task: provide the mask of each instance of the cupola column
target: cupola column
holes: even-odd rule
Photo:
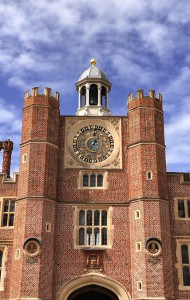
[[[88,85],[86,85],[86,106],[89,106],[89,96],[90,86]]]
[[[81,88],[79,88],[78,97],[78,108],[81,108],[82,105],[81,100]]]
[[[102,85],[98,84],[98,106],[99,106],[103,105],[101,103],[101,86]]]
[[[108,100],[109,92],[107,87],[106,92],[106,102],[105,100],[106,104],[105,102],[105,108],[108,108]]]

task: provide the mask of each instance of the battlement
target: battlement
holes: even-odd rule
[[[48,97],[50,97],[55,98],[58,102],[60,99],[60,94],[57,92],[55,92],[55,96],[52,96],[52,89],[48,87],[45,87],[44,89],[44,93],[39,93],[39,87],[33,87],[32,89],[32,93],[30,94],[28,90],[24,93],[24,99],[26,99],[32,96],[32,97],[44,95]]]
[[[14,172],[13,175],[13,177],[8,177],[6,173],[0,172],[0,182],[5,183],[12,183],[10,184],[15,183],[17,183],[19,175],[19,174],[18,172]]]
[[[157,97],[155,97],[155,91],[153,90],[149,90],[149,94],[148,96],[144,96],[144,90],[141,90],[141,89],[137,91],[137,94],[135,98],[134,98],[132,93],[129,94],[128,98],[128,102],[132,101],[136,99],[146,99],[150,98],[154,100],[162,101],[162,95],[159,93]]]

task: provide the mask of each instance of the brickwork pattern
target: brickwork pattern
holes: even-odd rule
[[[30,297],[51,300],[55,300],[58,292],[63,284],[76,277],[90,272],[86,268],[86,254],[84,250],[74,248],[74,206],[81,206],[104,205],[113,207],[112,223],[113,227],[113,241],[112,248],[103,250],[102,259],[103,270],[95,270],[120,282],[133,298],[140,299],[150,297],[165,297],[165,299],[190,299],[190,291],[178,291],[178,274],[175,265],[177,261],[176,252],[176,236],[190,236],[189,221],[176,220],[174,212],[174,197],[187,197],[190,193],[190,186],[180,184],[180,174],[166,174],[163,117],[161,95],[157,100],[152,90],[147,98],[140,90],[136,99],[130,99],[128,106],[129,112],[127,117],[121,117],[122,127],[122,156],[123,168],[120,170],[108,169],[108,189],[102,190],[90,189],[84,190],[78,188],[79,173],[80,169],[64,169],[65,117],[59,115],[59,101],[58,96],[52,98],[50,89],[46,89],[46,94],[38,94],[38,89],[34,88],[31,96],[27,93],[25,99],[25,105],[23,115],[23,122],[19,182],[17,177],[15,183],[4,181],[4,175],[0,174],[0,189],[2,197],[18,196],[14,229],[0,229],[0,240],[14,241],[8,245],[8,259],[6,263],[7,274],[5,280],[5,291],[0,293],[0,299]],[[41,254],[33,258],[25,256],[23,249],[24,242],[29,238],[37,238],[40,242]],[[162,252],[157,261],[153,261],[146,250],[146,243],[149,238],[158,238],[162,244]],[[15,260],[15,249],[21,249],[20,259]],[[142,291],[137,291],[137,281],[142,281]],[[136,242],[141,242],[142,250],[136,251]],[[147,180],[147,171],[152,171],[152,180]],[[135,210],[140,210],[140,219],[135,219]],[[46,223],[51,224],[51,231],[47,232]],[[26,153],[26,162],[21,160]]]

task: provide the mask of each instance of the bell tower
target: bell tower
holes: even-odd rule
[[[108,96],[111,89],[111,84],[108,79],[106,74],[102,70],[96,66],[96,60],[92,58],[91,63],[91,67],[84,71],[76,84],[76,88],[78,92],[78,109],[75,115],[82,116],[107,116],[111,114],[108,105]]]

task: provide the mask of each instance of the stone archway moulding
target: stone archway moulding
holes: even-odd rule
[[[80,288],[90,285],[95,285],[103,287],[111,291],[117,296],[119,300],[131,300],[129,293],[127,293],[124,287],[118,282],[104,275],[99,274],[91,273],[92,274],[82,275],[69,281],[61,287],[57,295],[56,300],[67,300],[70,294]]]

